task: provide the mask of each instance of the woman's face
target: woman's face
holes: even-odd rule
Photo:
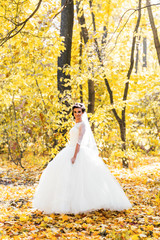
[[[82,114],[82,109],[80,108],[74,108],[73,111],[74,116],[76,121],[81,121],[81,119],[83,112]]]

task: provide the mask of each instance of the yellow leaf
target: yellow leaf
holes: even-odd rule
[[[20,221],[25,222],[29,220],[29,216],[24,214],[20,216]]]
[[[62,220],[64,221],[68,220],[68,216],[66,215],[62,215]]]
[[[46,216],[43,218],[44,222],[51,222],[52,220],[52,218],[47,216]]]
[[[137,234],[134,235],[130,238],[133,240],[139,240],[139,238]]]

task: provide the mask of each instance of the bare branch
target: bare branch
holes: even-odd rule
[[[0,40],[1,44],[0,42],[0,46],[3,46],[4,43],[8,41],[8,40],[12,38],[16,35],[23,29],[25,25],[33,16],[38,10],[42,2],[42,0],[39,0],[39,1],[36,8],[35,9],[32,13],[26,20],[22,22],[17,24],[15,22],[15,28],[14,28],[10,31],[7,33],[6,37],[5,37],[1,39]],[[20,28],[18,31],[19,26]]]
[[[15,26],[15,28],[14,28],[10,31],[7,33],[6,37],[0,39],[0,46],[3,46],[5,42],[6,42],[10,39],[17,35],[17,34],[21,32],[21,31],[29,20],[31,19],[38,10],[39,9],[42,2],[42,0],[39,0],[39,1],[36,8],[35,9],[29,17],[22,22],[18,23],[17,24],[12,22]],[[55,19],[63,10],[67,5],[68,4],[70,3],[70,0],[66,0],[65,4],[61,8],[55,15],[52,19]]]
[[[9,32],[7,35],[9,36],[7,36],[1,40],[1,42],[0,46],[4,46],[2,45],[9,40],[9,39],[14,37],[15,36],[24,28],[25,24],[23,25],[22,25],[20,29],[15,33],[12,35],[11,35],[14,30],[11,30],[9,35]]]
[[[33,16],[38,10],[42,2],[42,0],[39,0],[39,1],[36,8],[32,13],[26,20],[22,22],[17,24],[17,26],[20,26],[26,24]]]
[[[119,37],[122,32],[129,21],[129,20],[133,14],[137,11],[153,6],[160,5],[160,3],[156,3],[158,4],[153,4],[147,5],[143,7],[135,9],[133,8],[129,9],[125,12],[124,13],[120,19],[116,28],[111,37],[108,41],[106,45],[107,46],[112,39],[115,34],[117,31],[119,27],[121,22],[122,22],[122,20],[126,14],[127,13],[130,11],[133,11],[129,16],[123,26],[121,30],[118,34],[115,41],[114,47],[111,49],[106,58],[110,57],[109,56],[115,48]]]

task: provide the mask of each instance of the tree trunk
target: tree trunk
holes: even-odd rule
[[[128,81],[126,82],[124,92],[123,99],[124,103],[127,99],[128,92],[129,86],[129,82],[130,78],[134,65],[134,57],[136,42],[136,33],[138,33],[139,25],[140,25],[141,15],[141,0],[139,0],[139,4],[138,8],[139,8],[138,12],[138,16],[136,25],[134,30],[134,34],[135,33],[133,37],[132,44],[130,60],[130,66],[128,71],[127,76]],[[126,149],[126,105],[125,105],[122,111],[122,124],[120,125],[121,139],[123,136],[122,142],[123,140],[122,149],[124,152]],[[125,157],[122,159],[123,165],[123,167],[128,167],[128,162],[126,158]]]
[[[77,0],[76,3],[77,12],[78,18],[78,22],[81,28],[81,32],[83,40],[86,45],[89,39],[89,37],[88,30],[87,30],[85,21],[84,12],[82,6],[80,7],[81,0]]]
[[[58,58],[58,68],[57,77],[58,89],[61,94],[62,94],[68,90],[70,91],[71,89],[71,85],[69,85],[70,79],[70,74],[67,74],[65,70],[68,66],[69,67],[71,61],[71,57],[72,37],[73,28],[74,10],[74,5],[73,0],[61,0],[61,4],[62,8],[65,4],[66,5],[61,14],[61,21],[60,32],[60,36],[64,37],[63,44],[64,42],[65,49]],[[67,92],[62,100],[61,96],[59,97],[61,101],[65,103],[65,105],[68,105],[67,98]]]
[[[104,24],[103,29],[103,33],[101,43],[101,53],[102,59],[105,59],[106,55],[105,51],[106,47],[107,40],[106,42],[107,39],[108,31],[106,26]]]
[[[135,68],[135,72],[137,75],[138,69],[139,55],[139,44],[137,44],[136,47],[136,57]]]
[[[90,113],[94,114],[95,99],[95,96],[94,83],[92,80],[88,80],[88,101],[89,99],[88,108],[88,113]]]
[[[138,73],[138,69],[139,57],[139,46],[140,46],[139,42],[141,37],[139,35],[138,40],[138,41],[136,45],[136,55],[135,68],[135,73],[137,74]]]
[[[79,70],[81,74],[82,66],[82,55],[83,51],[82,36],[82,31],[80,31],[80,37],[79,52]],[[80,87],[80,102],[83,103],[83,87],[81,83],[79,87]]]
[[[84,41],[85,45],[88,43],[89,37],[88,31],[86,27],[85,21],[84,12],[82,7],[80,7],[81,0],[77,1],[76,2],[77,9],[78,21],[79,22],[81,29],[81,35]],[[88,112],[93,114],[94,113],[95,99],[95,98],[94,81],[90,79],[88,81]],[[89,71],[91,70],[90,68]]]
[[[147,39],[145,36],[143,39],[143,65],[142,66],[147,68]]]
[[[157,54],[159,64],[160,66],[160,42],[158,36],[157,28],[156,28],[153,15],[151,6],[150,6],[148,7],[147,7],[149,19],[153,35],[154,39],[154,42]],[[146,5],[150,5],[150,0],[146,0]]]

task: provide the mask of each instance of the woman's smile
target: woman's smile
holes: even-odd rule
[[[74,115],[76,122],[80,122],[81,121],[82,113],[83,115],[81,108],[75,108],[73,114],[74,112]]]

